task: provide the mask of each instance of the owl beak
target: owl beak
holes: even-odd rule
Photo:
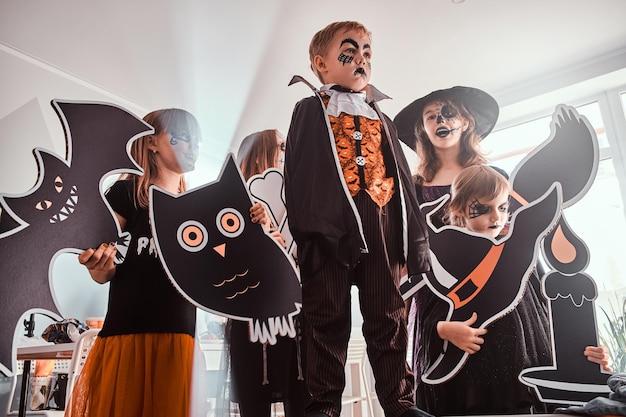
[[[225,253],[226,245],[225,243],[214,247],[213,248],[214,250],[223,257],[225,257]]]

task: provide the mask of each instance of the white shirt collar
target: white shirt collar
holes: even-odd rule
[[[337,117],[343,112],[353,115],[360,116],[364,116],[375,121],[379,119],[377,112],[366,102],[367,96],[366,91],[356,92],[346,92],[334,90],[331,87],[337,84],[328,84],[321,87],[320,90],[331,97],[327,106],[327,110],[328,114]]]

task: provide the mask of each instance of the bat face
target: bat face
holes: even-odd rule
[[[140,119],[122,108],[104,103],[68,102],[53,101],[52,104],[63,124],[66,135],[67,158],[62,158],[42,149],[34,149],[39,171],[37,184],[25,195],[0,195],[4,215],[15,226],[3,230],[0,234],[0,315],[0,364],[11,370],[13,361],[12,342],[18,320],[26,312],[35,309],[58,315],[59,309],[50,285],[50,265],[54,258],[64,251],[76,253],[104,242],[118,241],[127,237],[120,234],[118,226],[102,195],[101,182],[104,176],[117,172],[138,172],[127,152],[128,145],[135,138],[149,133],[154,130]]]
[[[55,174],[44,176],[42,182],[37,189],[29,195],[18,198],[6,197],[4,199],[8,208],[12,210],[14,214],[31,226],[47,228],[67,220],[73,215],[79,200],[77,186],[73,185],[69,168],[63,161],[50,154],[42,154],[43,166]]]
[[[241,176],[232,158],[226,164],[218,181],[175,197],[152,188],[152,221],[155,237],[161,258],[172,281],[187,298],[200,307],[220,314],[243,320],[253,319],[264,320],[273,317],[286,316],[296,311],[296,304],[301,302],[299,281],[294,267],[283,250],[264,231],[261,225],[253,223],[250,219],[249,210],[252,205]]]

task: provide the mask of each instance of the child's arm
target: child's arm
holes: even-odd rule
[[[437,323],[437,331],[440,338],[448,341],[460,349],[470,354],[473,354],[479,351],[484,340],[481,336],[487,333],[487,329],[477,329],[470,326],[477,321],[477,314],[474,312],[471,318],[465,321],[441,321]]]
[[[103,243],[96,249],[90,248],[82,252],[78,257],[78,261],[87,268],[93,280],[98,283],[103,284],[111,280],[115,274],[116,267],[114,262],[117,249],[115,244]],[[125,230],[126,223],[126,219],[115,211],[114,213],[122,230]]]
[[[587,358],[591,362],[599,364],[605,372],[606,371],[611,372],[612,370],[609,366],[609,358],[608,353],[605,347],[601,346],[587,346],[584,351],[584,354]]]
[[[274,226],[271,221],[270,217],[266,210],[264,205],[258,202],[256,202],[250,209],[250,214],[252,222],[259,223],[263,225],[266,231],[268,231],[273,238],[285,249],[286,245],[283,236],[276,230],[272,230]]]

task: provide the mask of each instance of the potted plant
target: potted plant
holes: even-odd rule
[[[600,329],[599,336],[601,344],[608,349],[608,353],[610,358],[610,365],[614,373],[622,373],[626,372],[626,297],[623,298],[621,304],[616,295],[616,307],[609,299],[609,304],[610,312],[607,312],[604,308],[600,307],[606,319],[603,328]]]

